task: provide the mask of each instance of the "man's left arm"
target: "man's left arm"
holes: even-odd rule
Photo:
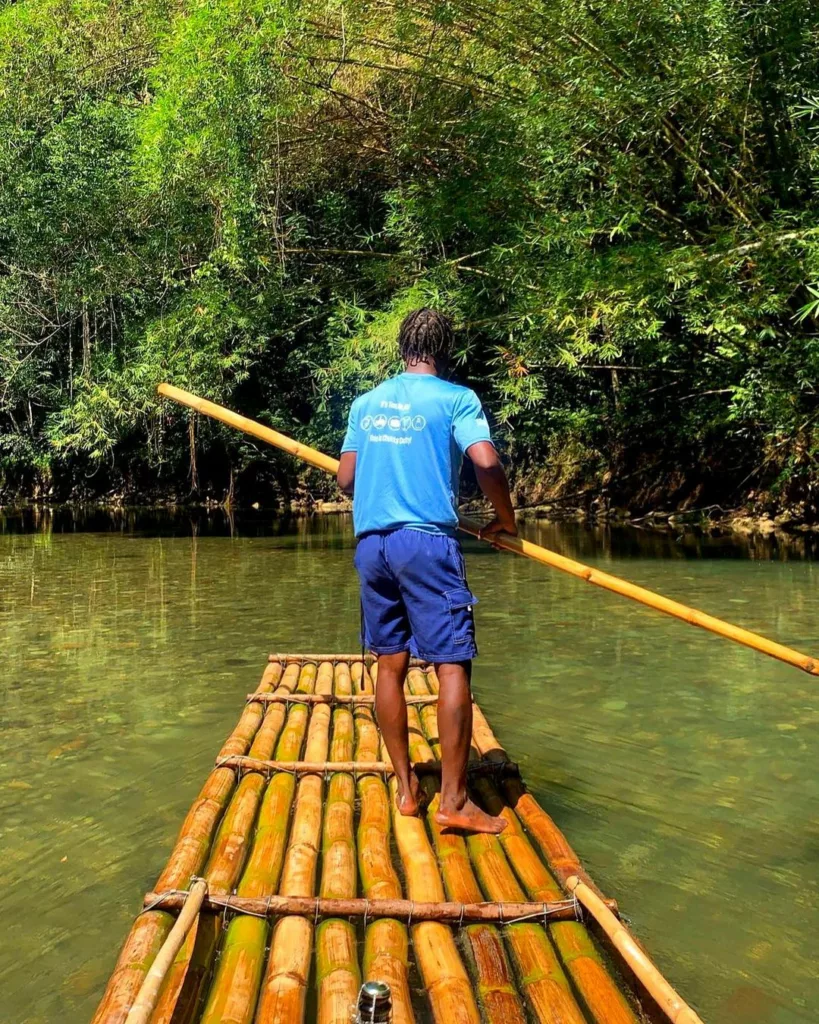
[[[501,532],[516,536],[517,529],[512,501],[507,477],[493,444],[487,440],[470,445],[466,453],[473,463],[477,481],[484,495],[491,503],[495,512],[495,518],[481,529],[479,536],[483,538]]]
[[[481,530],[481,534],[490,535],[501,532],[517,535],[513,507],[507,477],[492,441],[487,419],[477,395],[471,391],[466,391],[456,407],[453,419],[453,432],[457,445],[471,460],[475,469],[477,481],[484,495],[491,503],[495,512],[495,518]]]

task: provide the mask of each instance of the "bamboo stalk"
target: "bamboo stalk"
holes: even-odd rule
[[[507,827],[499,838],[503,859],[482,860],[481,880],[488,895],[510,895],[515,891],[514,874],[518,878],[526,893],[533,899],[556,900],[561,897],[561,889],[538,856],[523,829],[520,820],[509,802],[504,802],[492,781],[478,778],[474,788],[489,813],[503,816],[507,821]],[[637,1024],[634,1013],[608,971],[586,928],[581,924],[567,921],[550,924],[549,934],[568,973],[590,1017],[598,1024]],[[520,952],[520,969],[523,976],[535,974],[548,981],[551,972],[543,969],[550,961],[543,959],[540,950],[531,948]],[[488,846],[487,840],[482,837],[473,837],[468,840],[472,849]],[[492,735],[490,751],[497,750],[498,743]],[[476,708],[475,722],[486,721]]]
[[[646,606],[782,661],[813,675],[819,675],[819,660],[806,655],[754,632],[727,622],[716,617],[668,598],[613,575],[588,566],[529,541],[504,534],[495,534],[493,538],[493,546],[514,553],[522,555]],[[460,516],[459,529],[480,539],[481,524]]]
[[[539,921],[577,920],[577,903],[571,899],[550,902],[514,901],[488,901],[480,898],[480,892],[475,892],[475,901],[463,903],[452,900],[428,903],[399,898],[389,899],[371,899],[352,897],[304,897],[275,895],[264,898],[252,898],[233,895],[206,895],[201,909],[214,913],[233,912],[271,919],[283,915],[295,915],[316,918],[338,917],[375,920],[389,918],[406,921],[439,921],[450,924],[471,923],[496,923],[508,925],[522,918],[533,918]],[[144,905],[169,910],[179,910],[185,905],[186,895],[182,890],[163,893],[148,892],[144,898]],[[461,839],[460,835],[443,838]]]
[[[349,1024],[354,1011],[361,980],[354,927],[339,914],[321,922],[316,931],[316,969],[318,993],[318,1024]],[[351,774],[336,771],[330,779],[325,807],[322,846],[322,872],[320,894],[323,899],[346,900],[354,898],[357,890],[356,853],[354,835],[355,783]],[[333,713],[330,758],[332,762],[344,762],[354,755],[354,722],[350,707],[340,706]],[[343,699],[351,694],[352,686],[349,665],[337,664],[334,671],[335,695]]]
[[[356,786],[360,807],[357,835],[358,866],[364,895],[367,901],[400,900],[402,895],[401,885],[392,862],[390,846],[390,807],[387,786],[378,774],[357,775]],[[363,972],[365,980],[385,982],[391,987],[393,1005],[393,1024],[415,1024],[408,982],[408,966],[409,944],[407,928],[396,919],[377,920],[365,928]],[[356,738],[355,758],[363,761],[375,758],[379,751],[379,735],[371,708],[359,705],[354,711]],[[356,693],[373,693],[373,684],[366,666],[360,662],[351,664],[352,683]]]
[[[222,918],[210,916],[191,929],[169,972],[151,1024],[186,1024],[193,1019],[199,1008],[203,986],[209,974],[222,931]],[[241,779],[225,813],[212,844],[204,875],[210,894],[220,895],[231,892],[242,870],[248,849],[247,837],[251,834],[266,780],[259,774],[248,774]],[[250,751],[262,757],[269,757],[272,753],[286,718],[286,706],[278,704],[267,710],[256,733]],[[289,694],[297,684],[300,672],[295,665],[283,672],[276,694]]]
[[[439,922],[424,922],[412,926],[411,931],[416,958],[427,992],[433,1019],[439,1024],[480,1024],[480,1014],[472,989],[471,981],[459,955],[451,929]],[[389,784],[393,828],[410,899],[419,902],[445,902],[445,894],[436,859],[421,818],[405,816],[398,811],[398,792],[397,781],[393,775]],[[421,730],[415,729],[410,732],[417,738]],[[418,714],[411,707],[407,714]],[[377,675],[377,664],[372,671]]]
[[[679,603],[617,577],[592,568],[523,539],[505,534],[494,534],[491,542],[495,547],[522,555],[674,617],[749,647],[815,675],[819,675],[819,661],[760,635]],[[339,465],[337,460],[236,413],[165,383],[158,385],[158,392],[162,395],[259,438],[294,455],[332,475],[336,474]],[[459,529],[481,539],[481,524],[460,516]]]
[[[216,769],[210,773],[197,799],[188,812],[168,861],[155,886],[158,891],[180,888],[187,884],[192,876],[200,874],[209,850],[212,836],[236,784],[236,774],[229,769]],[[116,964],[91,1024],[123,1024],[145,976],[174,923],[172,916],[163,911],[144,913],[138,917],[124,943]],[[262,720],[264,710],[260,704],[247,704],[237,725],[223,746],[224,756],[246,753]],[[282,671],[280,666],[268,663],[258,687],[258,692],[268,692],[278,682]]]
[[[504,801],[492,781],[479,778],[474,782],[474,789],[487,810],[506,819],[507,827],[499,837],[471,837],[468,841],[484,892],[491,898],[521,898],[523,894],[514,876],[531,899],[559,900],[563,893],[530,843],[512,806]],[[599,1024],[637,1024],[634,1013],[606,968],[587,930],[582,924],[567,921],[549,924],[549,935],[591,1019]],[[550,944],[544,950],[541,938],[531,932],[518,941],[514,954],[520,976],[532,982],[530,1001],[548,1021],[552,997],[553,981],[564,978],[559,966],[555,972],[554,956]],[[486,732],[481,730],[480,723],[486,721],[479,708],[475,707],[473,741],[476,749],[481,748],[475,737],[487,741]],[[434,669],[427,672],[428,687],[435,692],[439,685]],[[490,754],[499,750],[499,744],[490,731],[488,745]],[[433,715],[433,708],[423,714]]]
[[[256,1024],[296,1024],[304,1020],[306,994],[312,950],[314,923],[302,917],[288,916],[281,919],[274,928],[266,974],[262,987],[256,1017]],[[293,821],[280,885],[281,895],[313,896],[318,858],[318,845],[321,832],[323,779],[320,774],[303,776],[298,783]],[[327,758],[330,722],[330,708],[320,704],[311,711],[305,755],[309,761],[322,762]],[[325,662],[319,668],[316,689],[319,693],[333,692],[333,666]]]
[[[509,804],[524,823],[530,834],[540,848],[552,872],[565,888],[567,880],[572,875],[578,876],[602,898],[606,899],[583,867],[577,855],[562,832],[547,813],[527,791],[519,779],[504,783],[503,790]],[[490,761],[506,762],[507,755],[496,738],[487,720],[479,708],[474,708],[473,713],[473,738],[476,746],[483,757]]]
[[[360,662],[370,665],[377,660],[377,656],[370,653],[355,653],[270,653],[268,657],[269,662],[288,663],[302,663],[311,660],[317,664],[328,660],[334,664],[341,662],[348,663],[351,667],[353,663]],[[422,659],[410,658],[410,666],[422,666],[426,664]]]
[[[302,703],[311,705],[320,704],[336,705],[340,704],[349,705],[365,705],[374,706],[375,700],[374,695],[341,695],[337,694],[327,695],[314,694],[308,695],[294,695],[290,696],[273,693],[261,695],[251,694],[247,696],[247,701],[257,701],[264,704],[279,703]],[[409,704],[422,704],[437,703],[438,699],[437,695],[428,695],[424,696],[407,696],[405,701]]]
[[[464,930],[474,965],[479,998],[487,1024],[525,1024],[525,1016],[498,929],[487,924],[470,924]],[[462,904],[477,904],[483,896],[471,869],[464,839],[460,835],[443,831],[434,818],[439,805],[439,785],[436,779],[428,778],[421,784],[428,799],[427,815],[444,884],[449,898]],[[409,706],[408,719],[411,755],[415,760],[436,756],[423,734],[430,736],[426,726],[434,722],[434,735],[437,739],[437,717],[433,706],[424,706],[419,713],[417,707]],[[417,669],[410,669],[404,691],[429,693],[423,673]],[[504,921],[502,914],[497,920]]]
[[[148,971],[136,998],[127,1015],[126,1024],[148,1024],[156,1006],[165,976],[191,928],[195,923],[207,891],[207,882],[203,879],[197,879],[192,886],[190,892],[186,894],[178,917],[163,945]]]
[[[571,993],[568,982],[545,931],[539,924],[520,921],[507,928],[505,936],[522,988],[535,1019],[546,1024],[572,1022],[578,1024],[585,1020]],[[523,900],[524,896],[508,863],[499,836],[478,835],[459,840],[463,847],[466,864],[463,874],[468,872],[476,891],[494,900]],[[437,709],[432,705],[421,711],[422,726],[434,753],[441,753],[438,738]],[[408,684],[413,692],[431,690],[425,673],[409,672]],[[432,818],[431,822],[439,851],[451,846],[455,838],[444,834]],[[470,859],[474,866],[480,885],[472,873]],[[513,821],[506,829],[515,828]],[[504,808],[503,817],[510,817]]]
[[[451,930],[439,922],[426,922],[413,925],[411,930],[416,958],[428,996],[433,1018],[439,1024],[479,1024],[480,1016],[469,977],[462,963]],[[411,900],[428,902],[444,902],[444,889],[438,873],[437,864],[421,819],[402,816],[397,810],[397,782],[393,776],[390,787],[393,826]]]
[[[295,761],[275,760],[246,756],[233,756],[221,759],[216,763],[220,767],[237,768],[256,773],[263,772],[282,771],[298,775],[311,774],[323,774],[336,771],[352,773],[372,773],[391,774],[393,770],[391,762],[385,760],[361,762],[357,761],[336,762],[328,761]],[[469,775],[489,775],[494,776],[519,775],[519,767],[512,762],[504,762],[476,761],[468,766]],[[412,766],[417,775],[441,775],[441,765],[439,761],[417,762]],[[328,702],[320,702],[320,707],[329,708]]]
[[[238,914],[229,924],[216,972],[205,1003],[201,1024],[248,1024],[252,1021],[261,981],[269,927],[267,920]],[[283,864],[290,812],[296,786],[295,776],[283,773],[273,776],[268,785],[260,809],[249,857],[237,889],[239,898],[262,898],[276,893]],[[299,755],[304,741],[309,711],[303,705],[290,709],[276,749],[278,756],[289,759]],[[307,664],[299,670],[298,665],[287,669],[298,674],[298,692],[310,692],[315,684],[317,672],[315,665]],[[277,712],[282,713],[285,707],[279,706]]]
[[[575,875],[567,880],[567,885],[602,928],[641,982],[673,1024],[703,1024],[700,1018],[665,979],[631,934],[626,926],[615,917],[592,890]]]

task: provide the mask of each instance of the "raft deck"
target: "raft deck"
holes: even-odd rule
[[[473,753],[468,782],[474,799],[509,822],[500,837],[444,833],[434,819],[440,780],[436,676],[433,667],[413,660],[406,683],[411,750],[428,804],[419,818],[402,817],[395,809],[395,782],[373,711],[377,666],[370,656],[306,654],[273,655],[185,820],[170,857],[129,933],[94,1019],[94,1024],[189,1022],[350,1024],[362,980],[384,981],[391,987],[394,1024],[524,1024],[529,1021],[557,1024],[632,1024],[657,1018],[692,1024],[700,1018],[675,994],[614,914],[617,905],[603,897],[556,825],[532,797],[478,707],[474,705]],[[633,982],[631,966],[648,989]]]

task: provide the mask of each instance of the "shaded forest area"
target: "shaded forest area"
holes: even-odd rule
[[[448,309],[460,329],[457,377],[477,388],[497,426],[521,503],[604,500],[637,511],[722,505],[819,518],[819,197],[819,6],[799,0],[491,0],[107,0],[23,0],[0,4],[0,500],[143,499],[262,501],[332,496],[332,486],[235,434],[157,403],[154,386],[163,379],[245,412],[324,450],[337,451],[351,398],[395,369],[394,339],[403,313],[422,303]]]

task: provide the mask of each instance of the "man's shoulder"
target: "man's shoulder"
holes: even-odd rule
[[[447,387],[447,394],[455,407],[462,402],[480,402],[475,391],[467,386],[448,381],[441,381]]]
[[[392,391],[394,387],[396,378],[391,377],[374,386],[366,391],[361,393],[355,400],[355,402],[362,402],[373,396],[380,397]]]
[[[474,395],[474,391],[468,387],[440,377],[431,375],[424,375],[422,379],[428,386],[439,394],[455,402]]]

